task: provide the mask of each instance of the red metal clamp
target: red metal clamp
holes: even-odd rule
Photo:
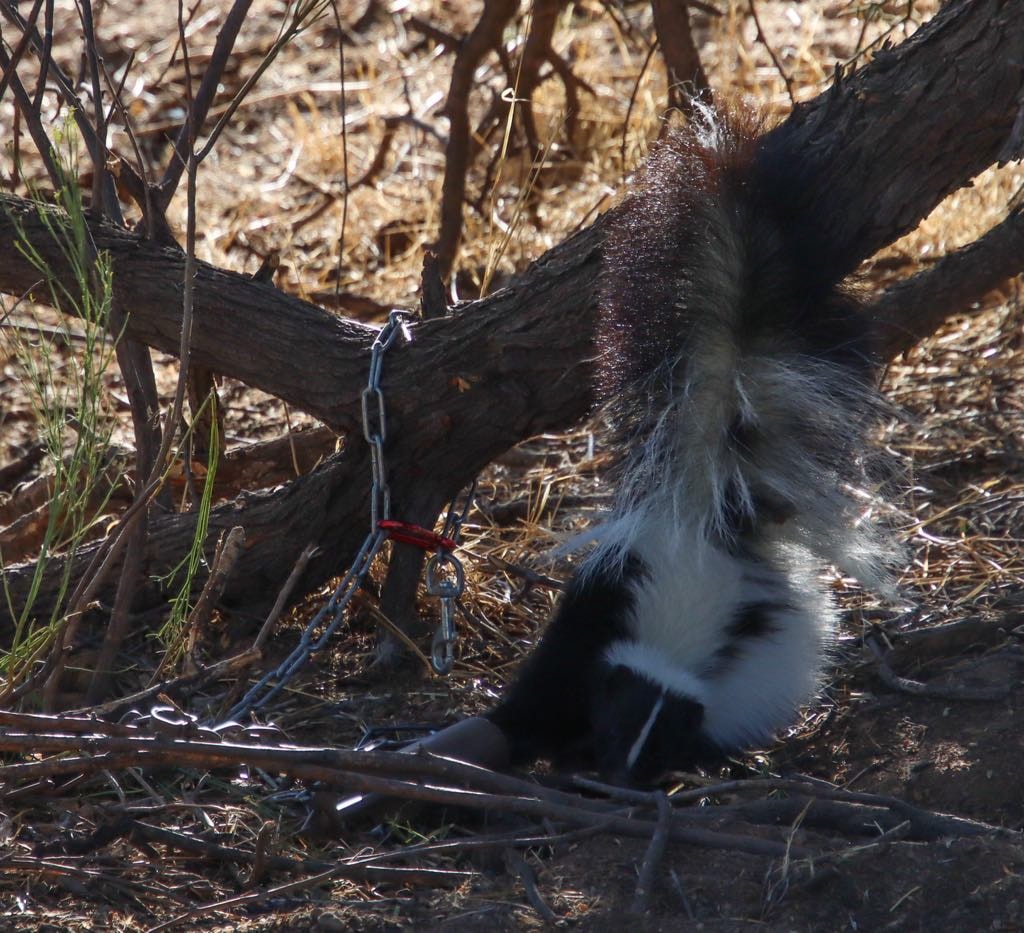
[[[457,545],[454,540],[421,526],[396,520],[378,520],[378,528],[386,533],[390,539],[415,546],[427,551],[443,550],[448,551],[454,551]]]

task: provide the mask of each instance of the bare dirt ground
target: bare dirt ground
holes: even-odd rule
[[[785,793],[722,792],[701,801],[706,810],[753,801],[778,807],[747,833],[816,851],[838,845],[828,864],[671,844],[645,914],[629,913],[647,841],[602,834],[508,853],[465,848],[408,862],[465,873],[444,884],[330,879],[287,886],[294,876],[271,873],[252,879],[252,867],[127,836],[97,839],[99,829],[126,815],[250,852],[265,826],[273,853],[326,861],[416,842],[460,841],[517,828],[512,817],[437,810],[401,811],[382,824],[318,832],[287,781],[196,769],[128,770],[22,789],[0,800],[0,930],[146,930],[177,917],[183,929],[521,929],[555,923],[597,930],[1024,930],[1024,740],[1021,735],[1024,611],[1020,541],[1024,538],[1024,346],[1019,282],[1014,282],[968,321],[956,319],[891,366],[885,383],[895,414],[884,441],[906,466],[907,488],[893,517],[911,557],[902,584],[913,612],[882,607],[844,579],[832,581],[847,614],[826,695],[792,734],[720,774],[689,776],[681,788],[735,778],[801,774],[1006,829],[1006,834],[920,841],[840,828],[821,802],[792,813]],[[387,307],[417,305],[423,247],[436,234],[446,121],[437,112],[447,90],[450,58],[438,36],[467,34],[482,4],[411,0],[395,3],[343,5],[347,146],[344,158],[337,32],[329,16],[294,40],[261,81],[200,173],[198,254],[212,263],[250,273],[276,251],[279,287],[366,320],[381,321]],[[360,612],[330,658],[320,661],[268,715],[294,744],[353,746],[366,726],[448,722],[488,706],[543,625],[558,593],[501,565],[500,560],[562,578],[567,568],[543,559],[560,534],[583,527],[603,499],[600,435],[588,425],[568,435],[533,439],[488,469],[464,533],[468,577],[457,666],[447,679],[373,667],[373,618]],[[652,34],[647,4],[586,1],[564,13],[553,44],[581,84],[579,115],[567,125],[563,84],[547,79],[537,91],[537,124],[550,147],[536,171],[523,146],[500,158],[501,132],[490,135],[470,171],[465,237],[456,265],[456,288],[464,297],[478,294],[493,268],[493,286],[606,208],[655,135],[666,92],[659,56],[644,67]],[[782,116],[791,105],[771,50],[804,100],[823,90],[835,61],[849,61],[883,34],[898,42],[935,12],[933,2],[885,5],[763,0],[756,5],[766,44],[744,3],[694,12],[695,34],[712,84]],[[97,6],[97,27],[109,69],[133,59],[127,86],[143,154],[159,164],[180,113],[182,81],[173,3],[127,0]],[[862,270],[864,289],[876,290],[975,237],[1000,218],[1023,176],[1010,166],[951,196],[920,228]],[[229,380],[223,386],[229,447],[278,436],[309,421],[281,403]],[[0,466],[21,456],[39,430],[18,354],[7,340],[0,347]],[[257,1],[243,31],[221,97],[226,101],[274,40],[283,4]],[[117,684],[123,695],[147,685],[157,646],[141,628],[128,648],[133,664]],[[222,618],[203,637],[209,658],[225,657],[252,640],[242,621]],[[228,3],[200,2],[189,30],[194,54],[211,47]],[[81,30],[71,3],[57,4],[56,47],[75,71]],[[492,54],[477,74],[476,118],[508,82]],[[324,594],[313,594],[278,632],[272,650],[283,656]],[[374,164],[392,115],[403,116],[373,180],[344,195],[343,178],[358,179]],[[155,356],[163,398],[174,389],[175,361]],[[179,195],[168,214],[176,233],[183,231],[184,203]],[[523,21],[505,35],[508,55],[519,54]],[[131,446],[130,420],[122,413],[114,441]],[[13,111],[3,99],[0,126],[9,135]],[[421,610],[434,626],[437,605],[423,596]],[[5,182],[13,176],[10,147],[1,162]],[[115,129],[113,147],[130,152],[126,135]],[[113,370],[106,379],[115,398],[122,384]],[[57,351],[63,367],[78,365],[71,352]]]

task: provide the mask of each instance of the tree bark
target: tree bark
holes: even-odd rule
[[[942,258],[932,266],[889,288],[871,308],[883,353],[889,358],[908,349],[932,332],[949,316],[967,310],[969,305],[1019,273],[1024,265],[1024,211],[1016,209],[978,240]]]
[[[817,218],[823,262],[843,273],[916,225],[945,195],[1021,145],[1014,132],[1024,88],[1024,0],[963,0],[949,4],[906,44],[879,53],[873,62],[798,109],[765,140],[765,153],[781,174],[800,179],[799,193],[787,207],[796,218]],[[449,317],[413,324],[411,344],[396,343],[385,358],[383,386],[388,408],[388,462],[395,514],[449,497],[496,456],[527,436],[568,427],[588,413],[595,299],[603,222],[601,218],[538,259],[507,287],[485,299],[458,306]],[[215,509],[207,541],[236,524],[246,529],[246,549],[225,592],[225,603],[259,613],[270,603],[302,548],[312,540],[321,546],[294,592],[299,596],[345,566],[367,529],[369,458],[357,426],[373,328],[343,320],[246,277],[200,264],[196,278],[192,357],[194,362],[271,392],[349,436],[346,448],[312,473],[273,493],[255,493]],[[178,350],[183,257],[110,227],[96,227],[96,244],[112,254],[117,296],[130,311],[127,334],[167,353]],[[59,256],[30,203],[3,194],[0,204],[0,290],[21,294],[39,278],[14,247],[18,225],[58,270]],[[175,566],[191,539],[194,516],[174,515],[154,519],[146,561],[149,579]],[[7,570],[15,605],[28,589],[31,567]],[[153,605],[159,594],[152,588],[135,605]],[[39,605],[53,592],[47,582]]]
[[[783,153],[800,153],[803,193],[792,208],[820,218],[829,235],[821,247],[840,273],[847,273],[879,249],[913,229],[940,201],[994,163],[1019,158],[1023,153],[1019,115],[1024,99],[1024,21],[1024,5],[1018,0],[963,0],[947,3],[935,17],[899,47],[877,51],[870,64],[810,102],[799,106],[770,137]]]
[[[685,0],[652,0],[652,10],[654,25],[665,64],[668,84],[668,101],[669,107],[678,109],[685,113],[690,114],[690,101],[693,95],[704,95],[710,87],[691,33],[689,9]]]

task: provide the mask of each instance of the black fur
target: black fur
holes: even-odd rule
[[[512,760],[516,763],[528,762],[538,757],[548,757],[560,764],[585,767],[593,764],[593,737],[591,725],[592,700],[597,690],[597,679],[602,653],[610,642],[629,636],[624,619],[632,601],[628,583],[644,572],[638,562],[633,561],[617,576],[586,579],[574,578],[562,598],[556,614],[537,649],[526,659],[518,673],[515,685],[487,716],[508,735]]]
[[[607,781],[632,787],[651,785],[668,770],[687,770],[699,763],[720,757],[721,751],[702,734],[700,728],[704,713],[702,705],[688,698],[675,695],[624,666],[604,664],[600,667],[592,703],[593,764]],[[630,764],[629,754],[659,701],[660,707],[637,759]]]

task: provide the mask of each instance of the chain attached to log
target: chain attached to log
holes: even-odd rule
[[[439,534],[419,526],[391,519],[391,503],[384,452],[387,433],[385,399],[380,385],[384,356],[400,333],[408,341],[407,311],[391,310],[388,321],[372,343],[368,381],[361,398],[363,432],[371,454],[370,529],[348,570],[329,599],[308,624],[294,650],[276,669],[265,674],[228,713],[228,719],[237,719],[263,706],[276,696],[312,656],[324,648],[345,617],[345,609],[364,580],[374,559],[389,538],[436,552],[427,563],[427,593],[440,599],[441,620],[432,642],[432,665],[438,674],[447,674],[452,667],[456,634],[454,623],[454,605],[464,588],[464,569],[453,553],[475,492],[475,481],[471,486],[461,511],[456,512],[454,499],[450,504],[443,531]],[[326,622],[318,638],[315,633]]]

